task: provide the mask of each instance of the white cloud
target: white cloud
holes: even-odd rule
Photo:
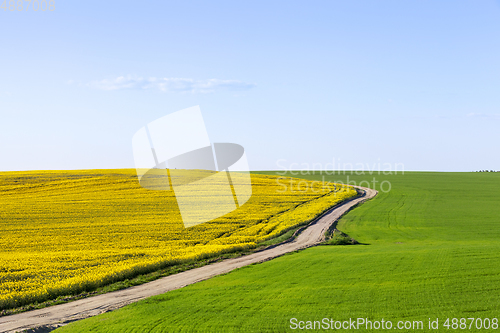
[[[255,87],[255,84],[247,83],[236,80],[231,80],[211,79],[199,80],[184,78],[156,78],[154,77],[146,78],[127,76],[121,76],[114,79],[106,79],[90,83],[89,86],[97,89],[110,91],[115,90],[131,89],[158,90],[164,92],[199,93],[211,93],[216,91],[227,90],[235,91],[236,90],[247,90]]]

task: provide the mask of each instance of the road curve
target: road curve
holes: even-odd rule
[[[365,191],[364,195],[339,205],[329,210],[314,221],[306,228],[292,241],[258,252],[236,258],[227,259],[222,261],[161,278],[151,282],[121,290],[82,299],[67,303],[8,316],[0,317],[0,332],[17,332],[32,328],[46,328],[46,331],[73,321],[93,316],[116,309],[148,297],[168,292],[233,270],[244,266],[269,260],[287,253],[317,245],[324,240],[324,235],[328,228],[350,209],[360,202],[373,198],[378,192],[368,188],[356,187]]]

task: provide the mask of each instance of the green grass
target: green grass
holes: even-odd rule
[[[57,330],[63,332],[274,332],[299,331],[290,329],[290,318],[309,321],[331,318],[338,321],[361,317],[373,320],[390,320],[395,324],[400,320],[423,321],[426,332],[429,319],[440,318],[440,331],[449,331],[441,325],[446,318],[500,318],[500,173],[413,173],[407,172],[403,175],[349,175],[349,180],[386,180],[391,182],[392,190],[387,193],[381,192],[376,198],[357,207],[340,220],[337,228],[364,245],[342,246],[320,246],[284,256],[268,262],[243,268],[221,276],[133,304],[116,311],[73,323]],[[327,180],[346,181],[347,175],[326,176]],[[315,175],[297,175],[307,179],[323,179],[317,172]]]

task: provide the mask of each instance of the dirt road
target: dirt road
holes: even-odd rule
[[[141,285],[92,297],[82,299],[67,303],[4,317],[0,317],[0,332],[15,332],[37,327],[39,332],[47,332],[54,328],[68,323],[77,320],[93,316],[116,309],[148,297],[168,292],[233,270],[244,266],[269,260],[287,253],[316,245],[324,240],[324,234],[328,228],[353,206],[362,201],[372,198],[378,193],[374,189],[360,188],[365,191],[365,195],[352,200],[331,209],[313,222],[296,237],[293,241],[271,248],[245,256],[226,260],[172,275]]]

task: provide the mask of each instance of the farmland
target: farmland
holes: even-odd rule
[[[281,332],[290,331],[290,318],[311,321],[324,319],[345,320],[352,318],[367,318],[371,320],[422,321],[426,326],[430,320],[440,319],[440,331],[449,331],[442,325],[447,318],[499,318],[498,307],[500,303],[500,195],[500,173],[443,173],[405,172],[404,175],[376,175],[377,179],[391,181],[392,190],[386,193],[382,192],[374,199],[354,209],[340,220],[338,228],[365,245],[345,246],[320,246],[284,256],[268,262],[243,268],[228,274],[144,300],[116,311],[73,323],[58,330],[62,332],[140,332],[144,331],[155,332]],[[350,181],[372,180],[373,176],[349,174]],[[330,181],[346,181],[347,175],[325,176]],[[300,175],[308,180],[321,179],[321,174]],[[469,331],[480,331],[473,326]]]
[[[170,265],[214,256],[229,252],[256,247],[261,242],[277,236],[300,224],[306,223],[328,208],[356,193],[351,187],[325,187],[320,183],[302,182],[307,191],[297,191],[293,180],[278,181],[274,175],[252,175],[253,197],[239,209],[207,223],[185,229],[172,191],[151,191],[140,187],[134,169],[108,170],[8,172],[0,173],[0,194],[2,201],[0,208],[0,310],[47,300],[62,295],[73,295]]]

